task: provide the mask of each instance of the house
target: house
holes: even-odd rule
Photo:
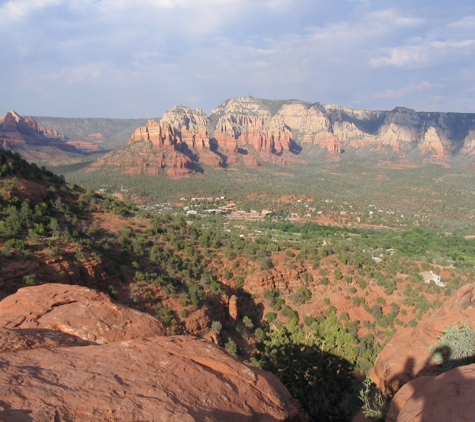
[[[435,284],[440,287],[445,287],[445,282],[444,284],[441,280],[441,276],[438,275],[433,273],[433,271],[426,271],[420,273],[423,278],[425,283],[430,283],[430,281],[434,281]]]

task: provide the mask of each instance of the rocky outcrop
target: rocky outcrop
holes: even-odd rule
[[[224,322],[226,317],[225,309],[227,304],[225,297],[214,297],[213,304],[209,304],[205,307],[192,309],[193,312],[183,320],[185,327],[187,333],[198,336],[205,336],[209,334],[211,324],[214,321]]]
[[[238,298],[234,295],[232,295],[229,300],[228,309],[230,318],[234,321],[237,321],[239,315],[238,308]]]
[[[328,150],[328,152],[334,154],[338,154],[342,153],[343,149],[343,145],[334,134],[328,133],[317,133],[314,140],[314,144],[319,146]]]
[[[162,335],[166,333],[163,325],[151,316],[112,302],[108,296],[103,293],[80,286],[57,284],[45,284],[40,286],[36,286],[19,289],[16,293],[7,297],[0,302],[0,319],[4,328],[15,329],[17,333],[26,330],[51,331],[65,333],[77,339],[96,344],[103,344],[142,337],[148,337]]]
[[[420,151],[424,154],[430,154],[434,155],[436,159],[440,160],[444,159],[447,154],[450,154],[450,144],[444,136],[439,135],[437,129],[432,126],[427,129],[421,142],[419,146]]]
[[[138,127],[129,140],[129,144],[136,141],[147,141],[151,142],[154,151],[159,151],[165,148],[176,148],[179,141],[177,132],[171,125],[166,122],[157,122],[154,120],[149,120],[146,126]]]
[[[432,354],[431,347],[435,346],[447,327],[467,322],[475,328],[475,283],[463,287],[451,296],[442,307],[426,320],[421,321],[416,328],[404,328],[398,331],[383,349],[377,358],[372,373],[372,377],[378,387],[386,396],[393,396],[403,385],[416,378],[428,375],[436,375],[440,373],[440,367],[431,362]]]
[[[37,122],[31,117],[24,118],[16,113],[15,111],[9,111],[4,117],[0,117],[0,130],[6,132],[20,132],[28,134],[39,134]]]
[[[60,136],[59,132],[58,131],[54,129],[50,129],[43,126],[38,126],[38,131],[42,134],[46,136],[56,137],[56,138]]]
[[[140,339],[97,346],[31,350],[27,352],[1,354],[3,366],[0,376],[0,383],[3,387],[2,402],[3,409],[0,413],[1,420],[22,421],[27,416],[33,420],[108,421],[112,420],[139,421],[302,421],[306,419],[287,391],[274,376],[257,369],[248,367],[231,357],[221,348],[193,337],[178,336]]]
[[[220,167],[224,165],[224,159],[212,151],[210,141],[206,127],[208,120],[203,111],[198,109],[192,110],[184,106],[176,106],[166,113],[160,121],[150,120],[147,125],[138,128],[129,139],[129,145],[134,144],[131,149],[121,151],[123,156],[117,159],[115,152],[105,156],[102,164],[122,167],[126,174],[141,174],[156,175],[164,169],[170,177],[184,177],[193,171],[195,161],[214,167]],[[143,145],[136,146],[137,141]],[[147,148],[150,143],[151,148]]]
[[[86,171],[92,171],[104,168],[117,169],[125,174],[132,175],[156,175],[164,170],[171,177],[185,177],[193,171],[193,160],[180,151],[181,148],[179,134],[171,125],[165,122],[157,122],[151,119],[146,126],[139,127],[132,135],[127,146],[113,151],[105,155],[91,165]]]
[[[276,377],[259,369],[248,367],[229,355],[221,347],[191,336],[162,337],[160,324],[151,317],[112,303],[102,294],[75,286],[45,285],[25,288],[0,303],[1,319],[7,327],[1,327],[0,353],[2,358],[0,419],[14,422],[27,420],[126,421],[306,421],[307,417]]]
[[[76,150],[80,151],[97,152],[102,150],[102,148],[98,145],[92,142],[80,141],[66,141],[65,144],[71,146]]]

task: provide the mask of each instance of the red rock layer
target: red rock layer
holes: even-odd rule
[[[319,146],[328,150],[328,152],[338,154],[342,153],[343,148],[342,144],[336,137],[336,136],[330,133],[318,133],[315,137],[315,144]]]
[[[96,344],[102,344],[133,339],[139,337],[146,337],[164,335],[166,331],[161,323],[151,316],[118,304],[114,304],[106,294],[85,287],[59,284],[47,284],[19,289],[16,293],[7,297],[0,302],[0,319],[4,328],[14,329],[18,332],[25,330],[49,330],[66,333],[77,339],[76,341],[82,340]]]
[[[134,132],[129,140],[129,145],[140,141],[146,141],[151,142],[153,151],[157,153],[153,158],[149,154],[135,159],[135,163],[129,161],[134,161],[126,158],[124,159],[129,162],[121,167],[127,167],[126,174],[142,174],[155,175],[165,168],[167,173],[170,177],[183,177],[189,174],[193,168],[193,162],[185,153],[189,151],[197,154],[201,163],[215,167],[219,167],[224,164],[223,159],[210,150],[210,142],[206,128],[200,127],[195,131],[189,130],[184,126],[179,130],[175,128],[169,123],[163,120],[158,123],[151,119],[146,126],[140,127]],[[176,116],[167,116],[171,119]]]
[[[231,356],[218,346],[191,336],[160,337],[161,328],[155,318],[112,303],[105,295],[84,288],[54,284],[25,288],[0,303],[1,320],[10,328],[0,326],[0,350],[2,362],[0,385],[2,392],[1,420],[16,422],[28,420],[35,421],[70,420],[79,422],[94,421],[228,421],[233,422],[250,421],[308,421],[308,417],[276,377],[259,369],[247,366]]]

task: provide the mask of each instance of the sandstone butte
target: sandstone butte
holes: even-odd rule
[[[14,111],[10,111],[4,116],[0,118],[0,147],[16,150],[19,147],[23,148],[34,147],[47,147],[69,152],[78,152],[82,150],[91,151],[99,151],[103,149],[91,142],[79,141],[66,141],[59,139],[59,135],[57,131],[38,126],[37,122],[31,117],[23,117],[19,115]]]
[[[192,109],[182,105],[177,105],[165,113],[159,121],[149,120],[147,124],[136,129],[129,139],[128,144],[107,154],[89,166],[86,171],[93,171],[107,168],[116,169],[125,174],[155,175],[164,172],[173,178],[184,177],[195,171],[203,171],[202,165],[218,168],[240,165],[257,167],[266,162],[284,166],[304,164],[316,154],[329,162],[339,161],[345,152],[358,151],[359,157],[368,154],[377,154],[407,161],[407,157],[420,163],[429,162],[448,166],[453,162],[472,162],[475,156],[475,114],[451,113],[426,113],[400,107],[387,111],[358,110],[334,104],[309,103],[297,100],[271,101],[247,96],[228,100],[207,114],[198,108]],[[14,112],[10,112],[0,120],[0,146],[12,149],[34,145],[42,145],[73,152],[80,150],[98,151],[97,141],[103,135],[93,132],[87,137],[97,142],[64,141],[53,136],[58,134],[56,130],[40,127],[32,117],[24,118]],[[38,162],[37,154],[27,158],[26,151],[22,150],[24,157]]]
[[[2,340],[0,344],[2,368],[0,379],[2,394],[0,405],[0,421],[51,421],[55,420],[92,421],[307,421],[307,417],[282,384],[271,374],[247,366],[229,355],[220,347],[192,336],[163,336],[164,328],[153,317],[111,302],[107,295],[83,287],[57,284],[44,285],[24,288],[0,302]]]
[[[284,166],[304,162],[305,154],[316,148],[327,151],[326,161],[338,161],[346,150],[365,150],[387,155],[392,153],[406,161],[408,153],[423,160],[447,165],[453,157],[462,156],[466,158],[475,154],[475,115],[451,113],[426,113],[400,107],[390,111],[369,111],[352,109],[338,105],[325,105],[294,100],[282,101],[261,100],[248,96],[226,101],[207,115],[201,110],[178,105],[165,113],[160,121],[150,120],[147,125],[138,128],[129,139],[129,145],[120,151],[113,151],[91,167],[91,171],[105,166],[118,167],[128,174],[157,174],[164,170],[172,177],[181,177],[195,170],[195,165],[203,164],[217,168],[240,164],[255,168],[265,161]],[[130,145],[147,142],[149,147]],[[302,154],[297,151],[304,147]]]
[[[475,365],[463,366],[441,374],[440,366],[431,362],[432,354],[431,347],[436,346],[445,329],[450,326],[459,325],[468,322],[473,329],[475,325],[475,283],[463,287],[453,294],[442,307],[427,319],[422,321],[414,328],[405,328],[398,331],[384,348],[376,360],[371,376],[378,387],[386,396],[394,396],[388,416],[387,422],[426,421],[436,422],[443,421],[472,421],[475,410],[473,398],[475,391]]]

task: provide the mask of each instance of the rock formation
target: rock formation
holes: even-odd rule
[[[229,304],[228,306],[229,314],[230,318],[234,321],[237,321],[239,313],[238,312],[238,307],[237,302],[238,304],[238,298],[234,295],[233,294],[229,300]]]
[[[78,160],[78,153],[83,150],[88,151],[101,151],[100,147],[90,142],[85,142],[65,141],[59,138],[57,131],[47,129],[42,126],[38,126],[36,120],[31,117],[24,118],[14,111],[10,111],[4,116],[0,118],[0,148],[13,150],[20,153],[25,159],[39,163],[43,163],[54,164],[59,163],[63,164],[67,162]]]
[[[259,369],[248,367],[229,355],[220,347],[191,336],[162,337],[160,324],[149,316],[111,303],[104,295],[76,286],[44,285],[21,289],[18,293],[0,302],[0,311],[6,326],[0,328],[2,339],[0,346],[2,361],[0,384],[2,388],[0,420],[16,421],[35,420],[111,421],[115,420],[134,421],[307,421],[307,417],[276,377]]]
[[[338,161],[345,151],[365,148],[380,154],[386,154],[390,151],[404,158],[412,151],[422,159],[447,164],[454,154],[473,155],[475,151],[473,136],[475,132],[475,115],[468,114],[420,113],[410,109],[398,107],[391,111],[369,111],[352,109],[338,105],[311,104],[296,100],[280,101],[261,100],[248,96],[226,101],[207,115],[200,109],[193,110],[180,105],[165,113],[158,126],[168,124],[175,132],[175,150],[180,151],[187,150],[196,154],[187,156],[204,164],[216,167],[241,164],[254,167],[266,162],[282,165],[291,165],[299,160],[298,153],[300,147],[317,147],[328,151],[327,161]],[[140,127],[132,137],[131,141],[148,138],[151,131]],[[305,158],[305,149],[301,152]]]
[[[164,171],[173,177],[185,176],[196,170],[203,171],[202,165],[217,168],[240,165],[256,167],[266,162],[286,166],[322,158],[328,161],[338,161],[347,152],[356,151],[360,156],[391,155],[421,164],[434,161],[448,167],[452,162],[469,164],[475,155],[475,114],[419,112],[403,107],[397,107],[389,111],[373,111],[353,109],[335,104],[326,105],[295,100],[266,100],[246,96],[226,101],[207,114],[201,109],[177,105],[165,113],[161,119],[149,121],[135,130],[129,138],[129,143],[144,143],[152,145],[128,149],[124,146],[107,155],[98,163],[93,164],[89,171],[117,168],[121,173],[154,175]],[[99,122],[92,127],[89,121],[83,122],[91,131],[82,131],[82,139],[77,137],[77,128],[68,136],[72,140],[65,142],[57,138],[50,138],[59,132],[38,125],[33,118],[23,118],[13,111],[0,120],[0,144],[5,148],[27,146],[34,141],[73,152],[81,149],[97,151],[97,142],[104,142],[104,135],[97,131]],[[112,136],[112,126],[121,126],[115,119],[106,119],[108,137]],[[73,119],[75,127],[81,123]],[[70,123],[64,123],[62,132]],[[315,155],[314,150],[323,150]],[[55,122],[53,118],[44,122]]]
[[[147,125],[137,128],[130,138],[127,147],[108,154],[92,165],[90,170],[106,167],[118,167],[126,174],[140,174],[155,175],[165,170],[170,177],[183,177],[192,172],[196,162],[215,167],[221,167],[224,163],[223,158],[212,150],[210,139],[206,127],[208,119],[202,110],[197,109],[192,110],[184,106],[175,106],[172,110],[168,111],[159,122],[150,119]]]
[[[451,296],[444,305],[429,318],[420,322],[416,328],[404,328],[399,330],[381,352],[377,358],[372,373],[372,377],[378,387],[386,396],[393,396],[403,385],[416,378],[428,375],[436,375],[440,373],[440,367],[431,362],[433,352],[429,349],[438,343],[438,338],[443,335],[444,330],[450,326],[457,325],[467,322],[474,328],[475,314],[475,283],[463,287]]]
[[[392,401],[386,422],[419,422],[428,421],[435,422],[458,421],[471,421],[475,412],[475,403],[473,399],[475,392],[475,364],[455,368],[436,377],[423,377],[415,379],[402,387]]]
[[[142,337],[164,335],[166,331],[161,323],[151,316],[112,302],[108,296],[95,290],[80,286],[60,284],[45,284],[20,289],[14,294],[7,297],[0,302],[0,317],[3,327],[20,332],[27,330],[45,331],[49,330],[69,334],[79,341],[83,340],[95,344],[103,344]]]

